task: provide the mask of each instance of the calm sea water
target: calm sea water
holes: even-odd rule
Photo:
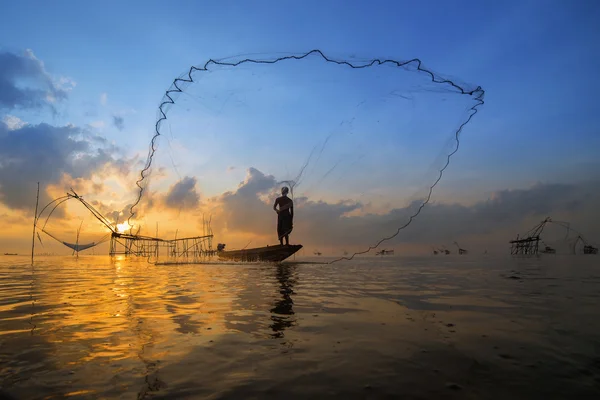
[[[413,258],[381,257],[331,265],[292,263],[280,265],[154,265],[141,261],[95,256],[38,258],[33,269],[25,256],[0,258],[0,382],[3,392],[19,399],[65,398],[233,398],[421,398],[517,399],[600,398],[600,256],[550,256],[530,259],[454,256]]]

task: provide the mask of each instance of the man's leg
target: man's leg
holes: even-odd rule
[[[287,245],[289,245],[289,235],[285,235],[286,246]]]
[[[277,233],[280,243],[280,245],[283,245],[282,225],[282,222],[281,215],[278,215],[277,228]]]

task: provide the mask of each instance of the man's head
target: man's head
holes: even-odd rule
[[[286,186],[282,187],[281,191],[282,195],[287,195],[289,191],[288,187],[284,187]]]

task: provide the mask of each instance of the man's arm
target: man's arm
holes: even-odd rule
[[[277,211],[278,199],[276,199],[274,204],[273,209],[278,213],[279,213],[278,209]]]
[[[290,207],[291,218],[293,219],[294,215],[293,204],[293,202]]]

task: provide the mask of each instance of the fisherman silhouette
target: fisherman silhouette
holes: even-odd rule
[[[281,245],[283,245],[283,240],[285,237],[285,244],[289,246],[289,235],[292,231],[293,227],[293,201],[287,195],[289,190],[286,186],[281,189],[282,196],[278,197],[275,201],[273,208],[278,213],[277,228],[278,237]]]

